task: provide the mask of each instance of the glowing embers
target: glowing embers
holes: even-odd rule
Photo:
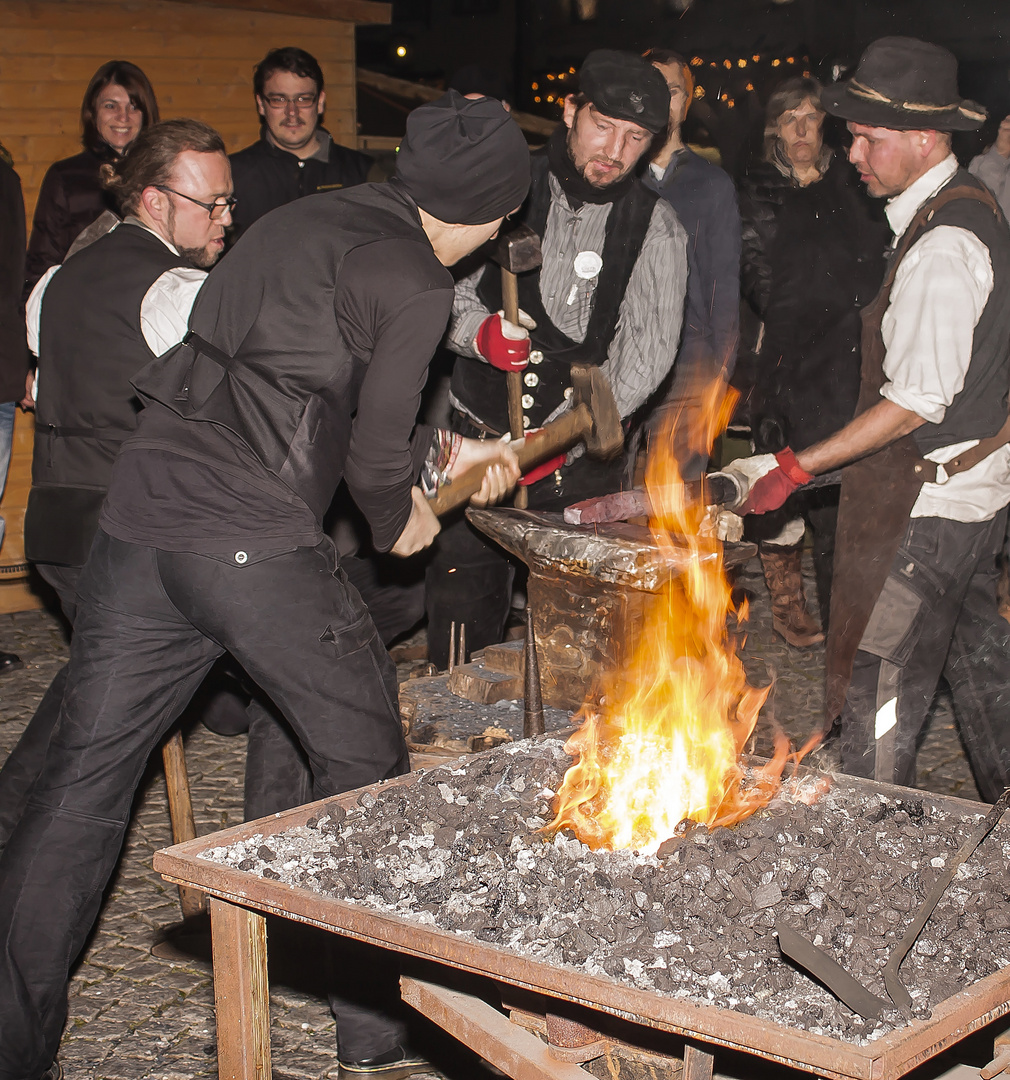
[[[739,759],[770,689],[750,687],[727,624],[731,615],[741,622],[747,618],[746,603],[736,610],[723,564],[722,543],[715,538],[703,501],[690,498],[672,451],[674,425],[686,419],[681,414],[651,446],[645,481],[654,513],[649,530],[660,549],[687,552],[685,571],[668,584],[633,644],[629,663],[607,676],[599,707],[583,707],[581,728],[567,741],[566,751],[579,759],[567,772],[555,804],[556,817],[547,830],[569,828],[592,849],[632,848],[644,853],[653,852],[687,820],[710,826],[734,824],[767,803],[779,791],[781,773],[791,756],[785,736],[777,736],[775,758],[761,769],[745,769]],[[690,443],[706,453],[730,417],[736,394],[719,381],[708,388],[700,430],[688,432]]]

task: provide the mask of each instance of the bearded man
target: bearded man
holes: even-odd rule
[[[598,49],[586,58],[579,73],[579,92],[565,98],[563,121],[544,148],[532,155],[532,190],[518,218],[541,237],[543,267],[518,276],[522,328],[503,320],[499,269],[491,262],[457,283],[448,343],[457,356],[450,393],[455,431],[477,438],[495,438],[508,430],[506,371],[523,371],[522,416],[527,432],[541,427],[570,408],[572,364],[600,366],[611,386],[622,418],[629,419],[647,400],[673,365],[679,343],[687,276],[686,234],[670,204],[647,189],[635,173],[637,164],[669,122],[670,97],[665,78],[651,63],[631,53]],[[443,530],[426,577],[429,655],[438,666],[447,666],[450,622],[463,622],[472,650],[501,640],[510,603],[513,569],[502,553],[463,520]],[[575,452],[525,476],[531,509],[556,510],[572,502],[619,489],[625,462],[601,464]]]

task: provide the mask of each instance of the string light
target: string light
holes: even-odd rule
[[[771,67],[778,67],[781,63],[781,59],[776,58],[771,61]]]
[[[748,82],[745,87],[746,91],[752,92],[754,91],[754,87],[753,83],[749,82]]]
[[[737,66],[740,68],[746,68],[748,63],[747,58],[742,58],[737,60]]]
[[[751,59],[754,63],[758,63],[761,59],[760,54],[754,54]]]
[[[793,57],[789,57],[785,60],[787,64],[791,65],[795,64],[795,58]]]
[[[693,56],[689,62],[691,67],[697,67],[702,66],[704,62],[702,57],[698,56]]]
[[[705,89],[701,84],[696,84],[693,93],[694,97],[700,99],[705,97]]]
[[[733,65],[729,59],[725,59],[723,62],[723,66],[727,69],[731,69]]]
[[[537,104],[541,102],[541,98],[538,94],[537,96],[535,96],[534,100]]]
[[[530,87],[534,90],[538,90],[540,85],[536,82],[532,82]]]

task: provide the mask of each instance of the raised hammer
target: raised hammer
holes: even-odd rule
[[[540,237],[527,225],[519,225],[500,237],[491,257],[501,268],[501,285],[504,319],[519,326],[519,314],[517,274],[535,269],[542,264]],[[523,386],[522,372],[509,370],[506,374],[508,401],[508,411],[510,434],[513,440],[523,438],[522,407]],[[514,505],[521,509],[526,507],[528,499],[526,488],[521,486],[516,489]]]

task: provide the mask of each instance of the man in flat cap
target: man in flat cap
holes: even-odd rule
[[[531,194],[519,218],[541,238],[543,267],[519,275],[519,305],[527,325],[522,328],[503,321],[500,270],[491,262],[457,283],[448,344],[458,354],[450,386],[455,429],[466,436],[494,439],[508,430],[506,371],[523,371],[522,418],[527,432],[537,429],[566,410],[572,393],[570,371],[573,364],[599,365],[609,380],[622,418],[629,418],[649,398],[673,364],[679,341],[686,283],[686,235],[669,203],[647,189],[635,173],[637,164],[669,121],[670,94],[663,76],[651,63],[631,53],[601,50],[588,55],[579,74],[579,92],[565,98],[563,119],[544,149],[533,154]],[[463,520],[444,529],[427,573],[428,653],[439,666],[446,666],[451,621],[465,623],[467,642],[474,650],[500,640],[509,608],[513,570],[503,554]],[[606,465],[572,454],[524,477],[531,509],[556,510],[574,501],[620,489],[624,462]]]
[[[849,154],[871,196],[887,198],[886,213],[894,238],[882,291],[864,311],[861,393],[856,418],[833,436],[804,450],[750,458],[739,466],[752,485],[741,512],[770,511],[815,475],[847,466],[843,474],[829,638],[826,721],[841,717],[841,752],[844,771],[897,784],[914,785],[916,745],[941,674],[951,687],[956,717],[981,796],[992,803],[1010,781],[1010,725],[1007,712],[1010,666],[1007,625],[996,613],[996,558],[1003,540],[1010,490],[1010,454],[1007,398],[1010,381],[1010,232],[992,193],[958,164],[950,149],[950,132],[975,128],[985,120],[981,107],[958,96],[956,60],[947,50],[912,38],[880,38],[866,50],[852,80],[823,91],[825,110],[846,120],[854,141]]]
[[[311,761],[316,799],[403,773],[409,765],[398,713],[395,670],[357,593],[348,584],[321,521],[342,475],[371,526],[377,549],[408,555],[430,544],[439,527],[417,480],[430,491],[471,464],[490,462],[479,500],[500,499],[519,475],[511,449],[413,426],[430,356],[443,333],[453,297],[449,266],[495,234],[505,214],[521,205],[529,186],[529,157],[521,131],[496,100],[468,101],[452,92],[412,113],[392,181],[299,199],[254,223],[208,278],[194,306],[186,338],[133,379],[146,408],[116,462],[99,530],[78,585],[78,610],[63,706],[40,778],[0,860],[0,1079],[37,1080],[51,1069],[66,1017],[67,969],[85,943],[115,865],[144,763],[216,659],[227,649],[279,708]],[[339,1056],[345,1074],[404,1075],[418,1064],[403,1047],[401,1025],[337,1004]]]

